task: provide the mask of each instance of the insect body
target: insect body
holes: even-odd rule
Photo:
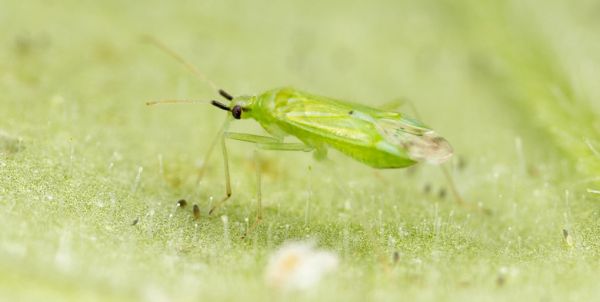
[[[268,91],[256,96],[245,96],[233,98],[229,107],[217,102],[219,108],[230,111],[235,119],[253,118],[273,137],[273,143],[282,143],[285,136],[289,135],[294,136],[305,145],[303,151],[314,150],[317,157],[324,157],[329,146],[345,154],[374,168],[403,168],[421,161],[437,164],[442,163],[452,157],[452,148],[448,142],[422,123],[396,112],[385,111],[361,105],[336,100],[299,91],[292,88],[281,88]]]
[[[165,45],[153,39],[148,40],[172,56],[189,69],[198,77],[219,92],[229,103],[227,104],[214,100],[209,103],[230,113],[219,133],[224,162],[226,195],[212,207],[209,213],[211,213],[232,195],[230,182],[228,158],[225,138],[230,139],[251,142],[259,149],[289,151],[313,151],[317,159],[326,157],[328,148],[333,148],[356,160],[375,168],[404,168],[421,161],[439,165],[452,157],[453,149],[447,141],[421,122],[396,112],[377,109],[363,105],[346,102],[307,93],[288,87],[271,90],[255,96],[241,96],[235,97],[216,86],[194,67]],[[228,132],[227,127],[231,119],[255,119],[271,136]],[[262,216],[260,176],[260,168],[257,151],[254,158],[257,162],[257,197],[258,209],[255,223],[250,231],[258,224]],[[147,104],[168,103],[205,103],[202,101],[178,100],[164,100]],[[218,140],[214,140],[203,161],[207,162]],[[294,136],[301,142],[297,143],[285,142],[285,136]],[[450,185],[458,201],[462,201],[452,184]],[[449,173],[444,169],[445,174],[450,179]]]

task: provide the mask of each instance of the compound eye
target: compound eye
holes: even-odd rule
[[[237,119],[241,119],[241,117],[242,111],[243,111],[241,106],[237,105],[235,105],[232,109],[231,111],[234,118]]]

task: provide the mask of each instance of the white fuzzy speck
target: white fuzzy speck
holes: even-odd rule
[[[141,176],[143,171],[143,167],[139,166],[141,167],[138,167],[136,176],[133,184],[131,190],[132,193],[135,193],[137,190],[139,186],[141,180]]]
[[[337,269],[339,261],[337,255],[331,252],[315,249],[313,243],[299,242],[292,242],[285,244],[270,257],[266,272],[266,281],[271,286],[287,290],[305,290],[315,286],[321,279],[324,275]]]
[[[73,260],[70,249],[70,237],[71,237],[69,233],[63,233],[60,239],[59,245],[54,258],[55,263],[60,270],[65,271],[70,271],[73,267]]]
[[[222,218],[221,219],[223,224],[223,239],[227,246],[231,245],[230,244],[229,231],[228,221],[228,217],[224,215],[220,217]]]
[[[141,296],[142,297],[144,301],[153,302],[163,302],[172,301],[172,300],[165,291],[159,288],[159,286],[155,285],[148,285],[142,289]]]

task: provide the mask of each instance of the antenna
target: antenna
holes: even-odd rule
[[[176,99],[167,99],[163,100],[153,101],[146,102],[146,105],[150,106],[162,104],[209,104],[226,111],[231,111],[230,107],[222,103],[215,100],[208,101],[202,100],[196,100]]]
[[[233,98],[231,95],[222,89],[218,88],[216,84],[210,80],[198,69],[194,65],[190,63],[175,51],[162,42],[151,36],[146,36],[146,35],[142,37],[143,42],[144,41],[152,44],[176,60],[185,67],[200,80],[208,84],[211,88],[219,93],[223,97],[228,100],[232,100]]]
[[[198,100],[178,99],[163,99],[165,100],[150,101],[146,102],[146,105],[150,106],[154,105],[163,104],[212,104],[213,101]]]
[[[226,105],[214,100],[213,101],[212,99],[211,104],[214,106],[226,111],[230,111],[232,109],[230,108]]]
[[[225,91],[221,89],[218,90],[218,91],[220,95],[226,99],[231,101],[232,99],[233,101],[233,97],[230,94]]]

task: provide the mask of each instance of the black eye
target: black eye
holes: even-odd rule
[[[233,107],[231,111],[234,118],[237,119],[241,119],[241,117],[242,111],[243,111],[241,106],[237,105]]]

